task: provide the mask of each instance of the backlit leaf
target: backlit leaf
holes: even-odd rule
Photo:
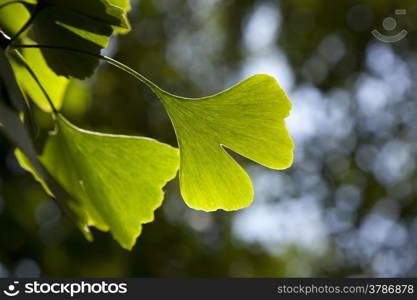
[[[14,146],[17,147],[15,153],[19,163],[22,167],[32,173],[36,179],[40,182],[48,194],[55,197],[63,210],[73,219],[88,240],[91,240],[92,236],[88,229],[87,222],[87,217],[77,201],[69,196],[44,168],[40,162],[30,134],[27,126],[23,121],[19,113],[25,110],[25,101],[23,96],[17,86],[16,79],[3,51],[0,52],[0,133],[7,137]],[[13,103],[13,107],[8,107],[7,102]],[[8,97],[10,101],[5,101],[4,97]],[[68,211],[67,207],[71,208]]]
[[[190,207],[210,211],[218,209],[235,210],[247,206],[252,202],[253,192],[251,181],[246,173],[231,157],[223,148],[227,148],[267,167],[278,170],[288,168],[292,163],[294,145],[286,129],[284,120],[288,115],[291,108],[291,103],[274,78],[266,75],[255,75],[224,91],[212,96],[195,99],[178,97],[153,88],[161,99],[173,123],[176,132],[180,150],[180,174],[181,192],[184,199]]]
[[[66,9],[71,10],[78,13],[100,21],[101,22],[122,29],[129,29],[129,23],[127,19],[126,13],[130,8],[130,4],[128,0],[70,0],[72,1],[64,0],[47,0],[46,2],[50,4],[62,7]]]
[[[125,248],[130,249],[134,244],[142,229],[142,224],[153,221],[154,211],[161,205],[163,198],[163,186],[170,180],[175,177],[178,167],[178,150],[172,147],[147,138],[100,134],[80,129],[72,125],[58,114],[56,131],[52,132],[45,145],[40,160],[48,171],[72,197],[80,201],[83,209],[88,215],[88,225],[96,227],[101,230],[110,230],[114,238]]]
[[[112,5],[120,7],[126,13],[130,11],[131,9],[130,0],[108,0]],[[114,27],[115,32],[118,33],[122,33],[122,34],[127,32],[130,31],[130,25],[128,22],[127,26],[128,24],[127,28],[119,27]]]
[[[23,49],[22,54],[30,67],[38,78],[40,82],[53,102],[56,109],[59,110],[62,105],[63,100],[66,89],[69,83],[69,79],[65,78],[66,77],[56,75],[48,66],[40,50],[33,48]],[[32,76],[21,62],[17,59],[10,55],[9,58],[15,72],[18,81],[23,90],[41,109],[47,112],[51,112],[51,108],[46,97]]]
[[[21,3],[6,4],[11,2],[13,0],[0,0],[0,5],[1,5],[7,5],[0,9],[0,27],[9,37],[13,37],[23,26],[30,17],[30,11],[27,6]]]
[[[120,7],[113,4],[111,0],[74,0],[70,1],[58,0],[47,0],[44,1],[35,18],[33,25],[36,41],[40,44],[51,46],[76,49],[94,54],[99,55],[101,49],[107,47],[109,39],[115,28],[119,28],[122,32],[130,29],[126,14],[128,6]],[[73,52],[69,52],[46,49],[41,49],[49,66],[59,75],[76,77],[82,79],[91,76],[98,64],[98,58]]]
[[[21,167],[32,174],[35,180],[39,182],[47,194],[53,197],[59,202],[56,203],[61,204],[59,207],[69,215],[88,241],[92,241],[93,237],[88,226],[88,215],[83,209],[82,205],[77,200],[73,198],[65,191],[62,188],[48,173],[41,165],[34,151],[32,155],[28,156],[27,149],[22,150],[18,147],[15,151],[15,156]]]
[[[35,39],[39,44],[70,48],[82,50],[98,55],[101,49],[107,46],[108,38],[112,32],[111,26],[63,8],[53,6],[49,6],[42,9],[38,14],[34,22]],[[41,49],[48,64],[58,75],[67,76],[73,76],[81,79],[92,75],[93,71],[98,65],[98,58],[76,53],[46,49]]]

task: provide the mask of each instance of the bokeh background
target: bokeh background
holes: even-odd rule
[[[252,207],[236,212],[205,213],[189,209],[181,199],[177,180],[168,184],[166,198],[153,223],[145,225],[137,244],[131,252],[121,249],[109,234],[94,230],[95,242],[89,243],[34,180],[17,165],[11,146],[0,136],[0,276],[86,276],[197,277],[372,276],[417,276],[417,173],[416,169],[417,139],[417,5],[415,0],[390,1],[266,0],[143,0],[132,2],[133,8],[129,16],[133,29],[130,33],[113,39],[105,53],[129,65],[169,91],[184,96],[204,96],[221,90],[252,74],[268,73],[276,77],[293,101],[293,110],[286,122],[296,145],[294,166],[284,171],[272,171],[242,159],[254,182],[255,198]],[[134,79],[103,63],[94,77],[86,81],[73,83],[67,93],[63,113],[78,126],[97,131],[148,136],[176,146],[173,129],[162,106],[150,91]],[[409,32],[406,38],[392,45],[379,41],[370,34],[374,28],[387,35],[393,35],[404,29]],[[383,20],[391,16],[397,21],[397,27],[390,32],[383,27]],[[395,9],[407,9],[407,15],[395,16]]]

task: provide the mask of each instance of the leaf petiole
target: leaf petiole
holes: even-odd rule
[[[11,47],[16,49],[21,48],[32,48],[45,49],[66,51],[75,53],[82,54],[101,59],[127,73],[134,77],[150,88],[154,93],[158,95],[162,94],[171,95],[169,92],[165,91],[159,87],[147,78],[141,74],[124,64],[116,60],[106,56],[92,53],[83,50],[65,47],[44,45],[33,44],[35,45],[12,45]]]

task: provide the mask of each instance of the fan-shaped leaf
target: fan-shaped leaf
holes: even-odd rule
[[[190,207],[210,211],[218,209],[233,210],[243,208],[251,203],[253,196],[253,191],[250,179],[243,169],[236,163],[224,149],[226,147],[250,159],[270,168],[277,169],[286,169],[292,164],[294,145],[286,129],[284,120],[288,115],[291,107],[291,103],[274,78],[266,75],[255,75],[224,91],[212,96],[196,99],[178,97],[153,88],[161,99],[174,125],[180,149],[180,172],[181,192],[185,201]]]
[[[83,130],[75,127],[58,114],[56,131],[51,134],[45,145],[40,159],[46,169],[62,186],[73,198],[77,199],[88,216],[88,225],[92,225],[102,230],[110,230],[114,238],[125,248],[130,249],[134,244],[141,231],[142,224],[153,221],[154,211],[161,205],[163,198],[162,187],[170,180],[175,177],[178,167],[178,151],[174,148],[151,139],[116,135],[101,134]]]

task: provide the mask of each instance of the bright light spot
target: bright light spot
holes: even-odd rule
[[[287,92],[291,90],[294,84],[294,76],[292,70],[287,61],[280,51],[277,50],[261,56],[252,56],[245,61],[243,68],[239,77],[239,81],[252,75],[263,73],[268,74],[276,78],[280,86]]]
[[[312,251],[319,254],[327,248],[327,237],[326,226],[323,221],[321,208],[317,200],[311,197],[304,197],[296,199],[287,199],[277,203],[260,203],[252,206],[238,213],[234,220],[233,226],[233,230],[238,237],[247,242],[261,242],[269,251],[278,253],[283,250],[287,246],[295,245],[306,250]]]
[[[259,6],[254,10],[246,24],[244,32],[244,42],[245,46],[249,51],[254,52],[261,51],[270,47],[273,45],[278,36],[278,32],[281,21],[281,17],[276,7],[271,4],[264,4]]]

